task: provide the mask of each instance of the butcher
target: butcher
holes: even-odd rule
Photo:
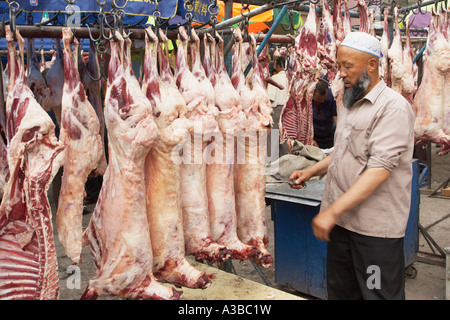
[[[272,138],[275,141],[279,140],[279,121],[281,113],[283,107],[286,103],[289,97],[289,93],[288,82],[285,70],[286,62],[286,57],[280,55],[275,61],[275,69],[274,74],[272,78],[275,82],[283,86],[283,90],[269,83],[267,86],[267,93],[270,99],[272,108],[273,110],[272,114],[273,122],[273,126],[272,130],[269,134],[269,139],[269,145],[271,141],[271,136],[274,135],[277,137],[274,139]],[[289,148],[286,142],[279,144],[278,153],[278,157],[282,156],[289,153]]]
[[[329,299],[405,299],[404,287],[405,269],[403,243],[410,208],[411,194],[414,113],[410,105],[401,95],[388,87],[379,75],[379,60],[381,56],[381,43],[368,33],[352,32],[345,37],[338,50],[337,59],[341,77],[345,85],[345,92],[343,98],[343,107],[339,108],[334,150],[328,157],[305,170],[295,171],[289,176],[295,180],[294,188],[301,188],[300,183],[314,176],[327,173],[325,187],[320,211],[312,222],[313,232],[317,239],[328,241],[327,258],[327,287]]]

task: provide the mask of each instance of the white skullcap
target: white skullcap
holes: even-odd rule
[[[363,32],[349,32],[346,36],[341,45],[349,47],[375,56],[379,58],[382,56],[381,51],[381,43],[378,39],[371,35],[367,33]]]

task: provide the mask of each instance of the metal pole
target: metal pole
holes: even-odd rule
[[[232,26],[237,23],[238,23],[246,17],[250,18],[257,15],[272,9],[273,7],[274,1],[270,1],[270,2],[262,6],[249,11],[243,15],[241,15],[234,17],[222,22],[217,24],[215,28],[217,30],[225,29],[226,28]],[[205,32],[211,32],[212,28],[210,27],[205,30]]]
[[[411,11],[409,10],[415,9],[419,7],[417,4],[411,6],[399,9],[399,13],[402,13],[406,11]],[[420,4],[420,7],[422,7],[433,4],[436,4],[436,0],[431,0],[433,1],[422,2],[424,3]],[[440,2],[446,1],[444,0],[437,0],[438,4]]]
[[[20,33],[23,38],[62,38],[62,30],[66,27],[60,26],[40,26],[21,25],[17,25],[16,28]],[[74,27],[76,28],[71,28],[76,38],[83,38],[90,39],[89,31],[87,27]],[[127,30],[131,32],[130,38],[144,40],[145,38],[145,28],[132,28]],[[176,39],[178,34],[176,30],[167,30],[167,37],[170,39]],[[100,35],[100,28],[91,28],[91,33],[93,38],[98,38]],[[196,33],[200,36],[207,32],[206,29],[199,29]],[[231,34],[233,30],[219,30],[223,34]],[[105,28],[105,33],[107,34],[112,30],[108,28]]]
[[[233,14],[233,1],[231,0],[225,0],[224,15],[224,20],[227,20],[232,18]],[[231,75],[232,63],[232,58],[228,51],[224,50],[224,60],[226,69],[229,75]],[[227,43],[227,48],[230,43],[232,44],[233,42],[233,37],[232,35],[228,35],[223,37],[224,38],[224,42]]]
[[[414,56],[413,63],[417,63],[416,62],[425,50],[426,48],[426,43],[425,43],[415,57]]]
[[[274,31],[281,21],[288,9],[289,8],[285,5],[280,12],[280,13],[277,17],[277,18],[269,30],[267,34],[264,38],[257,50],[257,57],[261,53],[265,46],[268,42]],[[250,61],[250,62],[246,69],[244,73],[246,77],[248,73],[252,67],[252,61]]]
[[[445,277],[446,289],[446,300],[450,300],[450,247],[446,247],[444,250],[445,250],[446,256],[446,273]]]

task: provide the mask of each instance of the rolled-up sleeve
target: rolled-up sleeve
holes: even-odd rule
[[[402,153],[408,149],[413,140],[413,127],[414,123],[410,113],[405,109],[411,107],[407,104],[387,107],[382,114],[378,117],[368,140],[368,151],[370,156],[367,163],[367,168],[382,167],[391,172],[399,163]]]

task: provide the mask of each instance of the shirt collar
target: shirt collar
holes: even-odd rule
[[[378,97],[385,88],[386,86],[385,82],[381,79],[371,90],[371,91],[367,93],[363,100],[365,99],[370,101],[373,104]]]

